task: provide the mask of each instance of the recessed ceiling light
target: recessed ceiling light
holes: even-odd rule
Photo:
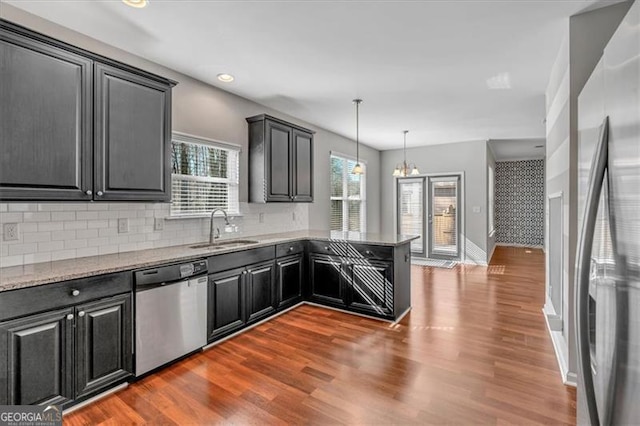
[[[511,89],[511,85],[510,74],[507,72],[503,72],[498,74],[487,79],[486,82],[488,88],[494,90],[498,90]]]
[[[222,73],[217,75],[218,80],[227,83],[234,81],[234,77],[231,75],[226,73]]]
[[[533,148],[544,148],[544,145],[537,145]]]
[[[147,6],[149,2],[148,0],[122,0],[124,4],[136,8],[143,8]]]

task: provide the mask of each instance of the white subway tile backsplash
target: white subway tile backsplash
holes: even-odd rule
[[[21,212],[2,212],[0,215],[0,223],[18,223],[23,222],[23,213]]]
[[[36,252],[38,248],[38,243],[19,243],[17,244],[13,244],[9,245],[9,249],[8,252],[9,256],[22,255]]]
[[[48,242],[38,243],[37,250],[39,252],[51,252],[59,250],[62,250],[64,247],[64,241],[52,241]]]
[[[6,256],[0,257],[0,268],[3,267],[9,267],[14,266],[21,265],[25,264],[23,255],[17,255],[13,256]]]
[[[54,261],[59,260],[70,259],[75,258],[77,253],[75,249],[70,249],[68,250],[61,250],[54,252],[51,253],[51,260]]]
[[[76,219],[76,212],[72,211],[71,212],[63,211],[51,212],[51,220],[54,221],[72,221]]]
[[[55,231],[59,231],[64,229],[64,227],[63,222],[41,222],[37,224],[37,230],[40,232]]]
[[[74,240],[68,240],[64,241],[64,249],[71,249],[86,248],[87,246],[87,240],[83,239],[76,239]]]
[[[87,227],[87,221],[80,220],[76,220],[74,221],[70,221],[64,222],[64,228],[65,230],[69,230],[86,229]]]
[[[24,221],[25,222],[46,222],[51,221],[51,212],[41,212],[31,211],[27,211],[23,213]]]
[[[51,241],[51,232],[23,232],[22,240],[26,243],[30,243],[45,242]]]
[[[209,235],[209,218],[164,220],[164,230],[154,231],[154,217],[167,218],[170,213],[170,203],[85,203],[42,203],[38,204],[24,203],[0,203],[0,223],[19,223],[20,241],[0,241],[0,262],[2,266],[26,264],[81,257],[194,243],[206,241]],[[269,205],[241,203],[242,216],[229,218],[239,229],[239,233],[229,234],[222,233],[224,238],[229,238],[304,229],[308,229],[308,205],[276,204]],[[118,218],[129,218],[129,232],[120,234],[117,230]],[[224,220],[216,218],[214,224],[223,229]],[[257,216],[264,212],[264,222],[260,223]],[[292,220],[294,211],[296,219]]]
[[[52,231],[51,233],[51,237],[52,241],[61,241],[65,240],[74,239],[76,238],[76,231],[72,230],[67,230],[65,231],[61,230],[59,231]]]

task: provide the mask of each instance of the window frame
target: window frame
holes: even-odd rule
[[[172,132],[171,137],[171,153],[172,151],[174,142],[202,146],[229,151],[235,153],[231,157],[235,156],[237,164],[231,166],[228,159],[227,166],[228,170],[235,170],[235,181],[233,177],[222,178],[218,177],[207,177],[188,175],[180,175],[183,176],[189,176],[185,180],[203,181],[215,183],[225,183],[236,189],[228,192],[235,195],[235,199],[229,200],[227,204],[233,204],[234,209],[229,209],[228,216],[241,216],[239,196],[240,188],[240,166],[242,149],[240,145],[179,132]],[[186,213],[175,212],[173,208],[173,190],[172,193],[168,219],[187,219],[209,217],[212,211],[190,214]],[[180,174],[171,173],[171,184],[173,188],[174,178]]]
[[[342,201],[342,229],[338,231],[330,229],[331,231],[344,232],[355,232],[366,233],[367,221],[366,215],[367,209],[366,182],[367,162],[362,159],[357,159],[362,167],[364,172],[361,176],[360,181],[360,194],[359,198],[351,198],[347,195],[345,198],[345,194],[348,194],[348,176],[350,173],[349,167],[343,167],[342,183],[343,189],[341,197],[330,196],[330,200],[329,210],[330,208],[329,226],[331,229],[331,201]],[[349,212],[348,201],[360,201],[360,231],[349,231],[348,227],[349,217]],[[340,153],[341,152],[331,151],[329,157],[329,168],[330,172],[329,179],[331,183],[331,162],[333,156],[347,163],[350,161],[356,162],[356,158],[352,156]]]
[[[488,214],[488,231],[489,236],[493,236],[495,233],[495,167],[490,164],[488,167],[488,206],[487,210]]]

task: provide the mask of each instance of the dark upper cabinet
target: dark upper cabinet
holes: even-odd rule
[[[248,267],[245,278],[246,294],[246,315],[248,323],[255,322],[275,312],[276,298],[274,261],[267,263]]]
[[[90,160],[92,156],[92,109],[93,69],[91,60],[57,47],[11,33],[0,26],[0,112],[0,198],[32,200],[64,199],[75,200],[91,199],[92,181],[92,166]]]
[[[304,280],[303,273],[303,253],[291,256],[277,259],[276,264],[276,271],[277,281],[276,285],[277,293],[277,305],[278,309],[286,308],[302,301],[303,299],[303,293],[302,288]]]
[[[95,200],[170,201],[170,174],[171,92],[174,82],[61,42],[0,19],[0,138],[0,200]]]
[[[115,382],[132,374],[132,327],[131,294],[125,294],[78,306],[75,308],[76,316],[77,353],[76,360],[76,397],[81,397],[104,389]]]
[[[380,261],[372,261],[364,259],[352,259],[349,263],[347,276],[348,278],[346,288],[347,304],[347,308],[357,311],[370,314],[388,316],[393,314],[393,263]]]
[[[143,200],[170,201],[170,174],[171,92],[170,86],[118,68],[97,63],[95,67],[96,71],[94,185],[97,197],[106,200]]]
[[[313,202],[313,136],[309,133],[294,129],[293,132],[293,141],[295,161],[293,163],[293,180],[292,178],[294,202]]]
[[[64,309],[30,316],[0,323],[0,405],[65,404],[73,399],[73,378],[74,324],[73,309]]]
[[[246,274],[246,268],[235,269],[210,275],[208,287],[208,340],[211,341],[228,334],[230,334],[242,328],[246,323],[244,277]]]
[[[247,118],[249,125],[249,196],[250,202],[313,202],[313,131],[292,124],[268,115],[263,115]]]
[[[345,300],[343,276],[344,270],[343,260],[338,257],[322,255],[311,254],[309,258],[309,269],[310,283],[309,296],[310,300],[321,303],[325,303],[334,306],[345,307]]]

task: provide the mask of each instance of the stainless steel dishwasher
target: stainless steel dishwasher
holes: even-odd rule
[[[166,266],[135,272],[136,292],[136,320],[135,375],[139,376],[201,348],[207,344],[207,260],[200,260],[190,262]]]

